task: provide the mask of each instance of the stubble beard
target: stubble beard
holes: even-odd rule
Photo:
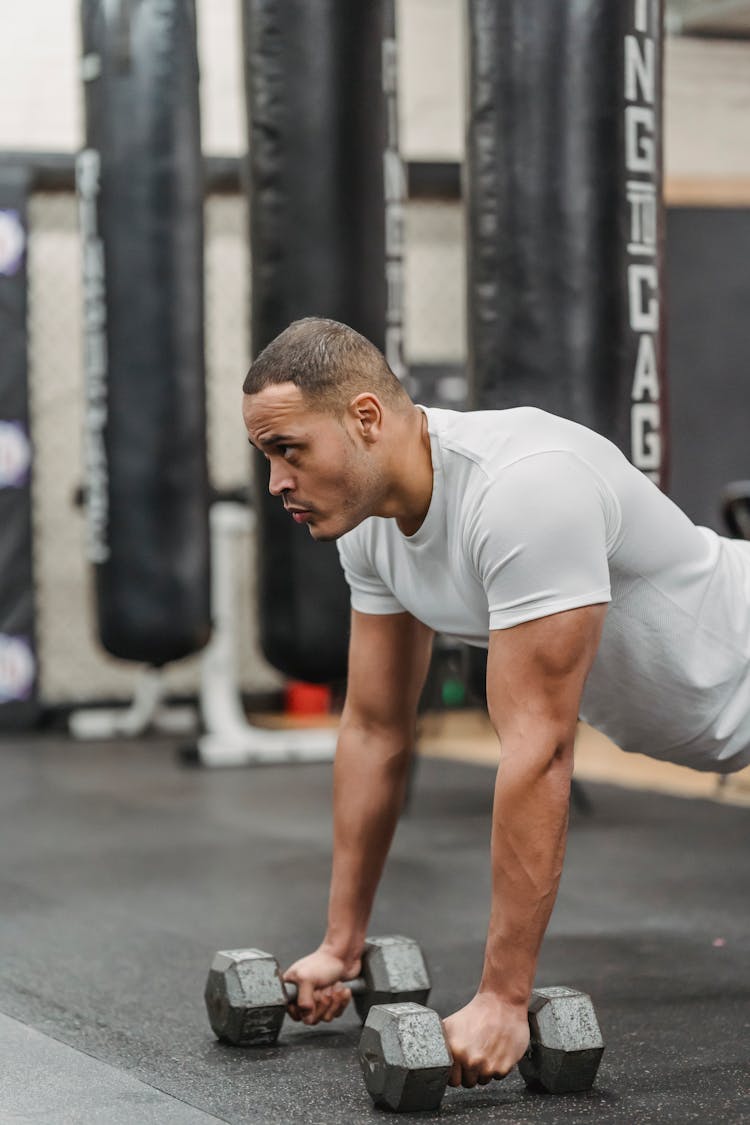
[[[341,510],[343,527],[329,533],[323,532],[315,534],[313,525],[308,525],[309,534],[316,542],[330,542],[339,539],[375,513],[385,494],[385,488],[378,475],[370,464],[360,462],[356,455],[347,458],[347,463],[342,468],[342,476],[350,482],[349,487],[345,492]]]

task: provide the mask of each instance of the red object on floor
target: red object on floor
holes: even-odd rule
[[[298,681],[291,681],[286,685],[285,694],[285,714],[290,715],[316,715],[329,714],[331,707],[331,690],[328,685],[320,684],[314,684]]]

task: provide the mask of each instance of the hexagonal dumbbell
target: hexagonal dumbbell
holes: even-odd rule
[[[359,1058],[366,1086],[376,1106],[399,1112],[434,1110],[440,1105],[453,1062],[439,1014],[415,1002],[374,1006],[366,1019],[359,1046]],[[591,1000],[586,994],[563,986],[534,990],[529,1006],[531,1040],[528,1052],[518,1064],[527,1086],[554,1094],[588,1090],[593,1085],[604,1048],[604,1044]]]
[[[296,998],[297,990],[293,983],[283,983],[278,963],[272,955],[256,949],[217,951],[210,968],[204,994],[211,1027],[220,1040],[239,1046],[267,1045],[276,1042],[288,1005]],[[362,955],[362,974],[358,979],[341,983],[352,990],[354,1003],[361,1020],[365,1019],[372,1006],[389,1002],[414,1001],[421,1003],[429,997],[430,983],[427,968],[418,944],[411,939],[397,936],[367,938]]]
[[[376,1106],[400,1112],[434,1110],[438,1108],[445,1090],[453,1060],[446,1041],[441,1020],[436,1012],[417,1003],[374,1006],[367,1017],[360,1040],[358,1054],[367,1089]]]
[[[604,1049],[604,1043],[592,1001],[588,995],[568,987],[559,986],[538,989],[532,992],[528,1012],[531,1037],[529,1049],[517,1066],[528,1088],[538,1088],[554,1094],[586,1091],[593,1086]]]

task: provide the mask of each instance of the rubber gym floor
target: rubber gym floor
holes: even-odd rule
[[[330,1027],[307,1029],[287,1021],[278,1046],[250,1051],[218,1045],[207,1024],[201,993],[214,949],[253,945],[272,950],[284,965],[315,946],[324,920],[330,856],[330,766],[314,765],[206,772],[177,766],[174,745],[163,740],[81,746],[49,735],[6,739],[0,746],[0,821],[2,836],[0,952],[0,1122],[190,1125],[212,1122],[343,1125],[389,1119],[370,1104],[355,1058],[358,1024],[350,1011]],[[573,809],[565,876],[539,965],[538,983],[567,984],[592,993],[607,1045],[596,1085],[589,1094],[556,1097],[527,1093],[518,1072],[483,1089],[447,1091],[439,1114],[419,1115],[420,1120],[611,1125],[737,1123],[750,1120],[750,953],[747,848],[750,841],[750,808],[586,782],[590,813]],[[423,757],[418,764],[409,811],[401,822],[370,930],[410,934],[423,944],[434,981],[431,1003],[445,1015],[468,1000],[479,976],[488,909],[490,811],[494,771],[487,765]]]

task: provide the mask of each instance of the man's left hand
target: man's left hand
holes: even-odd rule
[[[444,1029],[454,1061],[448,1085],[470,1088],[504,1078],[527,1050],[530,1039],[527,1006],[513,1005],[491,993],[478,993],[470,1003],[444,1021]]]

